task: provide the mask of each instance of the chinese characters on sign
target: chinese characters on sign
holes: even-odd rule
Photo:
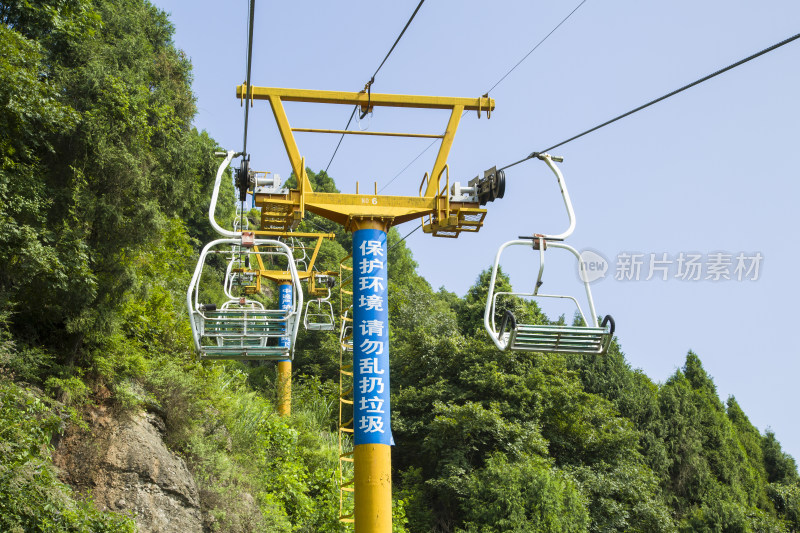
[[[354,385],[354,428],[355,444],[393,444],[390,423],[388,317],[386,248],[386,234],[380,230],[362,229],[354,233],[353,257],[354,349],[353,353]]]
[[[291,310],[293,303],[293,290],[291,284],[281,284],[279,287],[280,309],[285,310]],[[284,322],[284,336],[279,339],[279,346],[284,347],[290,347],[290,334],[288,322]]]
[[[763,258],[761,252],[745,253],[714,252],[706,254],[681,252],[675,255],[664,253],[649,253],[623,252],[617,255],[614,279],[620,281],[648,281],[654,279],[665,281],[672,279],[684,281],[758,281]]]

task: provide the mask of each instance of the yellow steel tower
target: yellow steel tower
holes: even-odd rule
[[[489,116],[495,104],[487,95],[477,98],[461,98],[270,88],[237,86],[236,96],[243,101],[248,95],[254,100],[268,100],[298,183],[297,189],[286,191],[254,192],[255,204],[262,210],[262,227],[295,228],[307,211],[320,215],[341,225],[353,234],[353,258],[352,367],[352,398],[353,417],[350,428],[354,437],[354,520],[356,533],[391,533],[391,466],[390,383],[388,330],[387,255],[386,234],[391,226],[421,218],[423,231],[439,237],[457,237],[463,232],[477,232],[482,225],[487,211],[480,206],[503,195],[504,183],[501,173],[489,171],[483,177],[472,180],[466,188],[450,183],[447,159],[459,121],[466,110]],[[319,193],[313,190],[294,137],[299,132],[434,138],[441,139],[441,145],[430,173],[425,174],[415,196],[378,195],[377,189],[363,193],[357,189],[355,194]],[[389,107],[450,110],[450,114],[444,134],[432,134],[330,130],[290,127],[283,102],[298,102],[355,105],[368,112],[374,107]]]
[[[312,249],[312,252],[304,265],[304,270],[297,269],[298,279],[303,280],[313,280],[315,263],[323,240],[327,238],[331,239],[336,236],[331,233],[314,233],[288,232],[281,228],[277,230],[260,230],[252,232],[259,237],[269,237],[288,238],[301,243],[292,247],[294,253],[298,247],[302,247],[304,256],[306,256],[305,248]],[[268,269],[258,251],[257,245],[254,250],[258,268],[254,271],[256,284],[252,289],[256,292],[260,292],[262,278],[275,282],[278,286],[279,294],[281,298],[291,294],[292,279],[289,270],[274,269]],[[291,411],[292,369],[292,359],[282,359],[277,361],[277,377],[276,381],[278,413],[282,416],[289,416]],[[315,240],[313,248],[305,244],[306,240]],[[263,214],[262,215],[262,227],[266,227]]]

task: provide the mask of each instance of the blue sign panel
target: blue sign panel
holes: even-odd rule
[[[293,303],[293,296],[292,285],[288,283],[280,284],[279,286],[280,309],[285,310],[291,310]],[[290,332],[288,327],[288,323],[284,323],[284,329],[286,336],[279,339],[279,346],[284,347],[290,347]]]
[[[355,231],[353,238],[353,334],[354,408],[354,433],[355,445],[366,444],[393,444],[390,421],[389,343],[387,254],[386,233],[376,229],[363,229]]]

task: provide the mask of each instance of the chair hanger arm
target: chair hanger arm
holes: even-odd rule
[[[241,236],[241,232],[234,232],[224,229],[216,222],[215,217],[216,204],[218,199],[222,176],[234,157],[239,154],[232,151],[228,151],[226,157],[220,165],[217,172],[209,210],[209,220],[211,225],[217,233],[226,237],[237,237]]]
[[[553,157],[546,153],[538,155],[538,158],[544,161],[550,168],[556,176],[561,192],[570,222],[568,229],[562,233],[557,235],[544,235],[545,239],[564,240],[572,234],[575,228],[576,224],[575,216],[572,204],[565,182],[563,175],[553,161]]]

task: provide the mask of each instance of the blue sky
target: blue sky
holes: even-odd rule
[[[577,227],[570,243],[578,249],[593,249],[609,260],[608,276],[592,285],[598,313],[615,316],[619,340],[630,363],[661,383],[682,366],[688,349],[697,352],[724,399],[733,394],[758,429],[772,428],[788,453],[800,459],[800,426],[796,412],[800,348],[794,342],[792,321],[800,301],[797,281],[800,256],[794,235],[800,219],[795,203],[800,196],[800,41],[796,41],[708,82],[556,150],[576,209]],[[497,105],[490,121],[470,113],[462,119],[449,160],[451,180],[466,181],[495,165],[502,166],[558,142],[799,32],[800,2],[726,0],[647,2],[628,0],[588,0],[569,20],[490,93]],[[372,85],[374,92],[476,97],[486,92],[580,2],[427,1]],[[417,4],[417,0],[389,2],[256,2],[252,84],[256,86],[359,91],[374,72]],[[491,204],[482,231],[450,241],[415,232],[407,242],[430,284],[463,295],[482,269],[490,266],[499,245],[522,234],[560,232],[567,224],[556,182],[544,163],[534,160],[507,170],[506,197]],[[195,124],[230,149],[242,149],[243,110],[233,95],[245,76],[247,1],[228,2],[155,0],[176,25],[175,43],[192,59],[198,108]],[[343,192],[377,181],[384,194],[415,195],[423,174],[431,168],[437,147],[432,148],[387,186],[430,142],[425,140],[347,137],[329,170]],[[267,103],[259,102],[251,109],[248,147],[254,168],[288,176],[290,167]],[[733,278],[737,255],[762,256],[758,280],[711,280],[688,281],[675,278],[678,255],[699,254],[706,268],[714,254],[731,255],[730,273]],[[352,128],[440,133],[448,119],[444,112],[381,109]],[[350,107],[286,104],[292,126],[342,129],[350,115]],[[582,295],[574,264],[566,256],[549,255],[544,278],[548,291]],[[318,171],[326,167],[339,137],[297,133],[297,142],[308,166]],[[531,289],[539,266],[533,253],[522,249],[503,262],[517,289]],[[643,254],[640,280],[615,280],[621,254]],[[646,282],[651,254],[672,261],[666,282],[658,275]],[[543,305],[551,316],[572,311]],[[404,235],[417,225],[410,223],[397,228]]]

